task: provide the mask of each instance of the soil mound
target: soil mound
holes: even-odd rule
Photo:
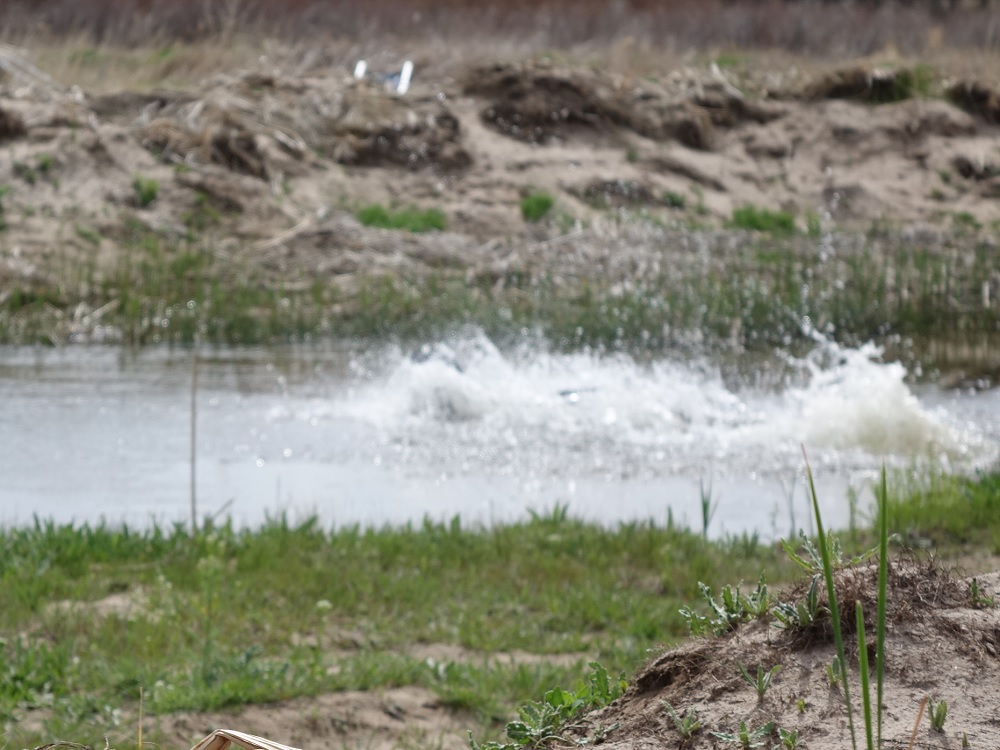
[[[836,654],[828,616],[809,629],[777,629],[767,617],[749,622],[722,636],[692,640],[657,657],[639,673],[633,686],[617,702],[589,716],[581,732],[590,735],[604,728],[605,748],[663,747],[720,747],[725,744],[712,732],[735,733],[744,721],[750,730],[774,721],[774,729],[763,746],[779,745],[778,729],[798,731],[800,745],[819,750],[851,746],[842,685],[831,685],[827,669]],[[947,702],[947,717],[943,732],[932,731],[926,716],[918,728],[916,747],[959,747],[966,736],[973,747],[1000,747],[1000,731],[995,718],[996,695],[1000,687],[1000,611],[983,597],[995,597],[1000,587],[1000,572],[978,578],[976,594],[968,580],[958,580],[932,563],[907,560],[890,564],[887,622],[883,736],[886,747],[907,747],[924,697]],[[849,685],[858,735],[863,738],[859,694],[855,601],[863,603],[874,694],[874,636],[877,583],[877,566],[863,565],[839,571],[837,585],[851,680]],[[740,674],[738,663],[755,675],[758,665],[765,671],[782,665],[762,699]],[[702,727],[684,740],[665,706],[667,702],[680,717],[696,712]],[[785,594],[793,601],[802,601],[806,585]]]
[[[993,124],[1000,124],[1000,93],[983,83],[976,81],[961,81],[950,86],[946,94],[950,100],[965,111],[978,116],[986,122]]]
[[[237,173],[273,181],[285,175],[303,173],[313,154],[330,155],[337,161],[347,165],[404,167],[415,170],[429,167],[447,172],[465,169],[472,159],[461,144],[458,120],[437,97],[397,97],[384,88],[361,81],[344,81],[335,77],[288,79],[249,73],[239,78],[217,76],[195,95],[164,97],[123,96],[103,97],[93,103],[94,109],[112,115],[142,107],[135,125],[143,144],[166,161],[215,164]]]
[[[823,74],[806,86],[802,94],[806,100],[839,99],[854,99],[878,103],[901,101],[912,97],[923,83],[921,70],[906,68],[895,70],[860,65],[839,69]]]
[[[693,149],[711,150],[716,144],[715,127],[733,127],[745,121],[767,122],[780,116],[780,111],[751,103],[715,69],[708,72],[683,71],[664,82],[635,82],[586,69],[565,69],[537,63],[500,64],[474,69],[464,87],[465,94],[490,100],[481,113],[482,120],[504,135],[523,141],[542,144],[565,140],[588,132],[620,139],[625,130],[656,141],[675,140]]]

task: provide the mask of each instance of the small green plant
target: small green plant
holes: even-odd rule
[[[732,733],[722,732],[712,732],[712,735],[724,742],[736,744],[745,750],[767,746],[766,738],[770,736],[774,728],[774,722],[769,722],[755,729],[748,729],[746,722],[741,721],[738,731]]]
[[[508,723],[505,730],[509,743],[488,742],[480,745],[469,732],[469,750],[517,750],[526,746],[534,748],[548,742],[567,742],[561,733],[569,726],[569,722],[583,712],[606,705],[621,695],[627,686],[623,673],[617,680],[612,681],[606,669],[598,662],[590,662],[592,673],[586,683],[581,683],[575,692],[570,692],[558,687],[546,692],[541,701],[531,701],[519,709],[519,719]]]
[[[38,155],[36,159],[36,168],[38,172],[44,175],[52,171],[55,165],[55,161],[53,156],[46,153]]]
[[[701,727],[701,723],[698,717],[697,711],[693,709],[688,710],[683,717],[678,714],[670,703],[666,701],[661,701],[666,712],[673,722],[676,729],[683,739],[688,739]]]
[[[754,591],[745,595],[741,594],[738,586],[734,589],[728,585],[720,590],[720,598],[716,599],[708,586],[701,582],[698,583],[699,590],[713,615],[708,617],[700,615],[689,608],[683,608],[678,611],[687,622],[692,633],[696,635],[708,633],[720,635],[733,629],[738,624],[766,614],[769,609],[770,601],[763,572]]]
[[[633,147],[629,147],[626,151],[626,161],[631,164],[633,164],[637,162],[639,158],[638,151]]]
[[[686,207],[686,199],[684,195],[673,191],[666,191],[663,195],[663,202],[670,208],[682,210]]]
[[[784,211],[772,211],[751,205],[747,205],[735,209],[728,225],[733,228],[765,232],[776,234],[792,234],[795,230],[795,218],[791,213]]]
[[[796,701],[796,708],[799,714],[804,714],[808,707],[808,702],[803,698],[798,698]]]
[[[939,188],[933,188],[931,191],[930,196],[932,200],[941,201],[946,200],[946,195],[944,191]]]
[[[422,210],[411,208],[393,211],[377,204],[373,204],[357,209],[357,218],[364,225],[383,229],[402,230],[417,233],[432,231],[441,231],[445,229],[446,221],[444,213],[437,209]]]
[[[790,561],[809,574],[822,574],[824,570],[823,561],[824,556],[809,539],[802,533],[798,546],[802,548],[805,554],[800,554],[796,545],[786,539],[781,541],[782,547]],[[870,559],[876,552],[875,548],[854,557],[845,557],[839,538],[829,534],[826,538],[827,549],[826,554],[833,570],[856,565]]]
[[[723,53],[716,57],[713,62],[721,69],[733,68],[743,63],[744,57],[734,53]]]
[[[982,224],[976,219],[974,215],[966,211],[953,213],[953,222],[956,228],[973,231],[977,231],[982,228]]]
[[[141,175],[136,175],[133,180],[132,186],[134,191],[137,205],[142,208],[148,207],[157,199],[159,186],[155,179],[142,177]]]
[[[798,730],[786,730],[779,727],[778,730],[779,738],[781,746],[785,750],[795,750],[798,745],[799,737]]]
[[[712,487],[711,480],[706,487],[703,478],[699,480],[699,496],[702,524],[702,537],[707,540],[708,536],[708,529],[712,519],[718,507],[718,500],[713,498]]]
[[[15,175],[23,180],[30,185],[35,185],[37,177],[35,169],[28,165],[22,162],[14,162],[12,166],[12,170]]]
[[[815,623],[820,612],[818,592],[819,575],[813,575],[804,600],[796,604],[780,602],[773,607],[772,612],[776,619],[775,626],[784,629],[806,628]]]
[[[782,668],[782,665],[775,665],[769,670],[765,671],[761,665],[757,666],[756,678],[750,674],[743,664],[737,660],[737,665],[740,673],[745,682],[757,691],[758,701],[762,701],[773,679]]]
[[[4,231],[7,227],[7,223],[5,215],[5,208],[2,200],[11,192],[10,186],[4,185],[0,185],[0,231]]]
[[[520,200],[520,209],[524,220],[533,223],[542,219],[552,208],[554,204],[554,198],[546,192],[542,191],[534,191]]]
[[[77,225],[75,231],[78,237],[92,245],[99,246],[101,239],[99,234],[92,229],[83,226]]]
[[[944,184],[949,185],[952,179],[952,173],[945,169],[941,169],[938,173],[940,179]]]
[[[985,609],[992,608],[996,605],[995,598],[984,593],[979,584],[977,578],[973,578],[970,584],[970,600],[971,604],[974,608]]]
[[[813,239],[819,239],[822,235],[822,225],[820,217],[816,212],[809,212],[806,216],[806,226],[808,236]]]
[[[832,660],[831,663],[826,666],[826,673],[828,684],[832,689],[838,687],[842,680],[842,673],[839,656],[835,655]]]
[[[946,701],[942,700],[936,703],[932,699],[929,702],[929,710],[928,714],[932,729],[939,733],[943,733],[948,709]]]

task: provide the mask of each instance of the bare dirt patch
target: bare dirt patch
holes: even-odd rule
[[[668,747],[724,747],[724,743],[711,732],[736,732],[742,720],[752,729],[772,721],[784,730],[798,730],[801,746],[822,750],[851,746],[842,688],[831,686],[826,672],[836,653],[827,620],[821,626],[805,631],[780,631],[764,619],[751,622],[722,637],[693,639],[657,657],[637,674],[634,684],[620,700],[588,717],[583,733],[617,725],[603,741],[607,748]],[[953,578],[932,563],[905,561],[891,564],[888,603],[883,737],[888,747],[907,747],[923,697],[947,701],[948,711],[943,733],[931,730],[926,714],[918,729],[917,747],[959,748],[965,735],[972,747],[993,747],[1000,743],[1000,731],[995,718],[995,697],[1000,687],[1000,608],[975,606],[970,597],[970,581]],[[841,570],[837,585],[853,682],[849,685],[855,707],[860,706],[854,601],[863,602],[870,655],[874,664],[874,623],[877,574],[874,565]],[[739,676],[738,661],[754,674],[758,665],[767,670],[776,665],[783,665],[763,699]],[[668,701],[678,714],[696,711],[703,727],[685,742],[663,706]],[[1000,592],[1000,572],[978,577],[979,586],[991,597]],[[855,709],[855,723],[863,738],[860,710]],[[778,744],[776,729],[766,745]]]
[[[466,729],[474,719],[447,709],[430,691],[415,687],[402,687],[379,691],[344,691],[270,705],[248,706],[237,711],[174,714],[146,720],[146,734],[161,747],[189,747],[202,737],[221,727],[233,728],[301,748],[332,747],[368,748],[379,750],[432,747],[453,750],[467,746]]]

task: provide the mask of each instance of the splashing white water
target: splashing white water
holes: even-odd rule
[[[884,458],[891,462],[988,460],[995,450],[976,427],[952,423],[944,410],[925,407],[908,387],[903,366],[879,362],[880,352],[874,345],[848,350],[824,341],[808,358],[789,361],[799,375],[782,392],[727,388],[717,368],[704,362],[640,364],[626,355],[558,354],[528,348],[504,355],[481,333],[444,345],[426,346],[412,356],[397,350],[384,352],[379,367],[354,363],[360,379],[347,397],[330,405],[327,417],[349,417],[370,427],[378,444],[389,446],[396,459],[412,466],[441,466],[452,472],[514,473],[539,477],[603,475],[612,478],[783,473],[800,463],[800,445],[805,445],[819,462],[843,468],[871,467]]]

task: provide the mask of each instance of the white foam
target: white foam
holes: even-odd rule
[[[419,465],[445,467],[450,471],[483,471],[538,476],[593,475],[659,477],[684,473],[698,475],[789,471],[799,464],[803,444],[823,462],[844,468],[869,467],[883,459],[896,463],[930,460],[954,462],[984,460],[997,452],[978,425],[961,424],[943,409],[924,406],[907,384],[905,369],[897,363],[882,363],[876,346],[845,349],[821,340],[811,356],[790,362],[797,374],[783,391],[727,388],[717,368],[704,361],[640,363],[625,355],[563,354],[526,346],[514,352],[501,352],[480,332],[411,354],[394,348],[381,353],[377,364],[355,364],[358,378],[349,395],[323,408],[329,418],[348,417],[371,428],[380,444],[401,446],[397,458]]]

